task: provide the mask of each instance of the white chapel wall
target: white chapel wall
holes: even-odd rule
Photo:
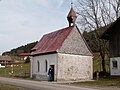
[[[33,68],[32,73],[33,76],[34,74],[36,79],[45,80],[43,79],[47,80],[48,71],[50,66],[51,65],[55,65],[55,71],[54,69],[55,73],[55,81],[56,79],[57,65],[57,54],[49,54],[45,55],[41,55],[33,57],[32,65],[33,63],[32,67],[33,65],[32,70]],[[47,73],[46,71],[46,67],[45,63],[47,60]],[[38,61],[39,63],[39,72],[38,69]]]
[[[90,56],[86,56],[78,55],[64,54],[60,54],[59,52],[58,57],[58,80],[77,80],[84,79],[88,80],[93,78],[93,62],[92,58],[94,57]]]

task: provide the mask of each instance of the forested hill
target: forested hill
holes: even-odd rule
[[[26,53],[30,52],[31,49],[35,46],[38,41],[34,42],[33,42],[26,45],[21,46],[17,48],[13,49],[9,51],[4,52],[2,55],[11,55],[16,56],[20,54],[21,53]]]

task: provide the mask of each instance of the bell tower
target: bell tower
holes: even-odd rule
[[[73,2],[71,0],[71,8],[68,14],[67,19],[69,24],[69,28],[70,26],[74,26],[75,24],[76,19],[77,17],[76,13],[73,8]]]

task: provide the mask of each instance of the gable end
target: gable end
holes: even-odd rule
[[[59,54],[60,53],[71,54],[81,55],[92,56],[92,53],[90,49],[82,35],[79,30],[77,26],[75,26],[72,30],[71,32],[63,43],[60,49],[58,49]]]

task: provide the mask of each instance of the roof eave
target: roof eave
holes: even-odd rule
[[[110,40],[109,39],[109,34],[106,33],[101,36],[100,35],[100,39]]]
[[[82,34],[81,33],[78,27],[76,26],[78,25],[73,26],[75,27],[79,30],[78,31],[80,34],[87,47],[90,52],[91,55],[88,56],[93,56],[93,53],[86,41]]]
[[[116,24],[120,22],[120,16],[117,20],[112,23],[111,24],[109,28],[99,37],[102,39],[104,39],[109,40],[109,36]]]
[[[44,55],[57,53],[57,51],[51,51],[53,52],[49,52],[39,53],[31,54],[31,56],[35,56]]]

